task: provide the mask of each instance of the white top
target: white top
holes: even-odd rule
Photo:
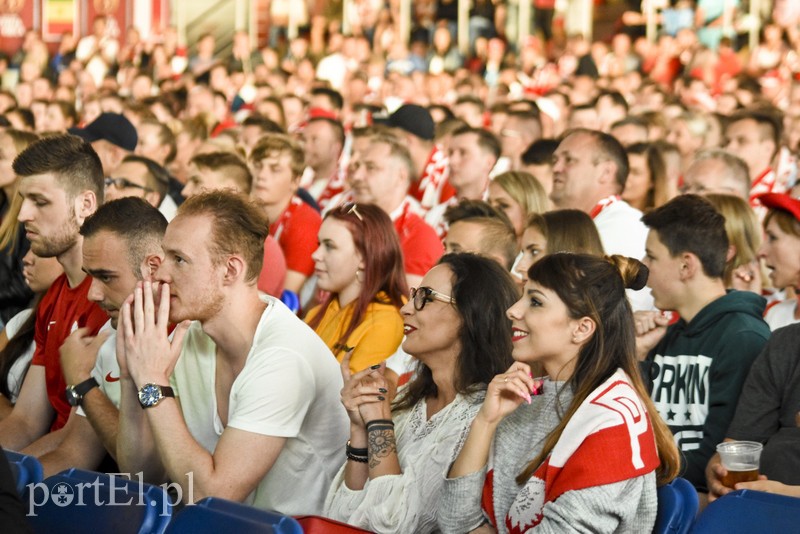
[[[604,208],[594,219],[605,253],[609,255],[617,254],[641,260],[645,255],[645,245],[648,233],[648,229],[641,220],[642,212],[622,200],[617,200]],[[638,291],[627,290],[628,298],[634,311],[654,309],[653,299],[649,287]]]
[[[339,471],[326,498],[324,516],[383,534],[402,533],[424,533],[437,531],[437,506],[448,470],[462,448],[472,421],[482,403],[485,393],[481,391],[470,396],[457,395],[453,402],[427,421],[427,407],[424,399],[412,408],[393,415],[399,462],[403,474],[381,476],[367,482],[361,491],[353,491],[344,484],[344,465]]]
[[[795,313],[797,305],[797,299],[788,299],[780,302],[770,307],[767,311],[764,318],[772,332],[778,329],[798,322],[795,318]]]
[[[23,381],[28,369],[35,350],[35,341],[32,341],[30,345],[22,355],[14,362],[9,371],[8,378],[8,388],[11,395],[10,401],[12,405],[15,403],[19,394]],[[5,326],[5,332],[8,339],[12,339],[19,331],[24,322],[28,319],[33,312],[33,309],[26,309],[21,311],[9,320]]]
[[[176,216],[178,207],[175,202],[169,194],[165,194],[164,198],[158,208],[161,213],[162,213],[169,223]]]
[[[343,385],[338,363],[324,342],[280,301],[267,295],[260,295],[266,306],[255,333],[252,346],[242,370],[233,383],[229,397],[228,426],[252,433],[287,438],[285,445],[269,472],[245,502],[256,506],[289,515],[320,514],[328,487],[337,469],[345,460],[344,447],[348,437],[349,421],[340,403],[340,391]],[[203,331],[199,322],[194,322],[186,333],[181,354],[170,382],[179,398],[184,418],[191,434],[211,454],[225,429],[218,414],[215,389],[216,344]]]
[[[119,408],[120,402],[119,366],[116,357],[116,331],[111,325],[110,320],[102,326],[99,332],[110,332],[109,336],[100,348],[96,360],[95,365],[91,372],[91,376],[96,380],[101,390],[109,399],[115,407]],[[78,406],[76,413],[81,416],[86,416],[82,406]]]

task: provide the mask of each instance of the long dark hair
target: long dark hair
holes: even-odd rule
[[[449,266],[452,273],[452,296],[455,301],[455,307],[461,319],[461,326],[458,333],[461,349],[457,361],[454,379],[455,390],[459,393],[467,393],[485,388],[494,376],[504,372],[512,363],[511,323],[504,312],[518,299],[518,290],[509,273],[493,260],[470,253],[457,253],[444,255],[437,264]],[[418,362],[415,375],[404,392],[396,401],[392,409],[405,409],[411,407],[424,398],[438,393],[431,371],[425,364]]]
[[[635,355],[635,333],[632,311],[625,294],[625,288],[641,289],[647,281],[647,268],[637,260],[621,256],[601,258],[592,255],[556,253],[544,257],[529,269],[528,278],[555,292],[567,308],[570,318],[590,317],[596,324],[595,333],[580,349],[573,373],[568,382],[574,393],[572,402],[558,425],[548,436],[541,452],[516,479],[519,484],[524,484],[549,454],[560,438],[568,422],[588,396],[618,369],[623,369],[645,407],[651,420],[661,463],[657,471],[658,483],[665,483],[677,476],[680,466],[679,454],[671,432],[659,415],[641,379]]]
[[[331,218],[343,222],[350,232],[356,249],[361,256],[364,264],[362,286],[353,311],[349,318],[349,323],[342,336],[335,344],[334,354],[337,355],[344,350],[345,342],[362,321],[369,305],[375,301],[401,308],[408,291],[403,264],[403,257],[399,239],[390,218],[383,210],[372,204],[354,204],[350,203],[334,208],[327,213],[325,219]],[[318,312],[308,324],[313,329],[317,329],[335,294],[328,294],[322,302]],[[385,299],[378,300],[379,293],[385,293]]]

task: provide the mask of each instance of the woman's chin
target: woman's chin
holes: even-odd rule
[[[531,363],[535,361],[535,356],[531,352],[525,348],[521,347],[514,347],[512,351],[512,358],[516,361],[524,363]]]

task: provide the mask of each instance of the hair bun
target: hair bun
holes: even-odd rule
[[[649,269],[640,261],[636,259],[620,255],[607,256],[607,260],[617,268],[623,280],[624,285],[627,289],[640,290],[645,287],[649,274]]]

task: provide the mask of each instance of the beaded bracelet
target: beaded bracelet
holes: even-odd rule
[[[347,459],[353,461],[361,463],[368,463],[368,448],[355,448],[350,445],[350,440],[348,440],[346,444],[346,455]]]
[[[346,455],[347,459],[355,462],[362,463],[368,463],[368,456],[365,455],[363,456],[356,455],[350,452],[351,451],[346,451]]]

